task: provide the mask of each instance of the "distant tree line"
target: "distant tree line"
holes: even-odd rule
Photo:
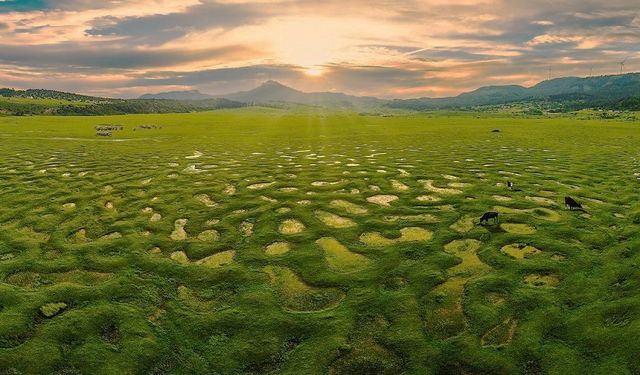
[[[531,98],[500,102],[496,104],[476,105],[435,104],[420,99],[402,100],[393,101],[385,106],[391,108],[418,111],[449,110],[464,110],[477,111],[490,110],[501,105],[533,107],[530,111],[541,114],[542,112],[561,113],[576,111],[586,109],[595,109],[625,111],[640,111],[640,96],[634,96],[621,99],[609,100],[599,97],[591,97],[587,95],[580,95],[572,94],[570,95],[555,95],[544,98]]]
[[[27,90],[6,89],[0,89],[0,114],[11,115],[80,115],[84,116],[103,115],[136,114],[165,113],[182,113],[244,107],[245,103],[220,98],[191,101],[163,100],[127,99],[115,99],[94,97],[56,91],[35,89]],[[18,100],[9,100],[5,98],[14,98],[33,99],[24,101]]]
[[[0,88],[0,96],[9,97],[14,97],[38,99],[52,99],[74,101],[96,101],[115,100],[111,99],[103,98],[81,95],[73,93],[62,92],[53,90],[39,89],[16,90],[9,88]]]

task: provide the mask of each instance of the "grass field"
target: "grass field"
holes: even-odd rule
[[[196,114],[99,117],[0,117],[0,374],[548,374],[640,374],[640,202],[640,129],[636,123],[566,119],[515,119],[471,115],[432,115],[363,116],[351,113],[293,112],[257,108]],[[110,138],[96,138],[94,126],[102,124],[125,125]],[[499,224],[479,225],[479,217],[486,211],[500,211]],[[568,194],[583,204],[585,212],[566,210],[562,199]],[[515,182],[515,190],[506,189],[507,180]],[[156,129],[140,129],[143,124],[158,125]]]

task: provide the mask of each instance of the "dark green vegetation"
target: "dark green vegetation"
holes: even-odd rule
[[[488,116],[361,116],[349,113],[296,113],[258,108],[209,113],[104,117],[2,117],[0,126],[0,373],[7,374],[519,374],[640,374],[640,254],[638,186],[640,182],[640,133],[637,124],[603,120],[492,118]],[[94,137],[95,125],[120,124],[126,127],[108,139]],[[487,211],[500,211],[501,225],[478,226],[479,215]],[[587,212],[565,210],[562,201],[567,194],[581,202]],[[162,128],[141,130],[140,124],[159,124]],[[503,186],[508,179],[516,183],[513,192]]]
[[[130,114],[169,113],[179,113],[204,111],[227,108],[240,108],[246,104],[225,99],[208,99],[188,102],[173,100],[144,100],[140,99],[128,100],[93,97],[49,90],[34,89],[24,90],[0,89],[0,115],[15,115],[19,116],[28,115],[80,115],[84,116]]]

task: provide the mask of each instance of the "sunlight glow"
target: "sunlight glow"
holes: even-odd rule
[[[317,77],[321,76],[324,72],[322,68],[316,67],[309,67],[303,72],[307,75],[313,77]]]

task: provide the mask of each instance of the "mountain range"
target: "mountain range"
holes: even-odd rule
[[[308,93],[293,89],[275,81],[267,81],[255,89],[223,95],[208,95],[195,90],[167,92],[156,94],[146,94],[137,99],[119,99],[95,97],[44,89],[17,90],[0,88],[0,115],[101,115],[147,113],[180,113],[244,107],[254,105],[287,107],[303,105],[373,112],[389,110],[402,110],[425,111],[442,109],[465,110],[485,110],[497,106],[517,106],[528,113],[539,114],[546,112],[565,112],[588,108],[640,111],[640,73],[625,74],[584,78],[568,77],[548,80],[531,87],[512,85],[483,87],[470,92],[447,98],[385,99],[357,96],[333,92],[316,92]]]
[[[201,100],[207,98],[222,98],[234,101],[250,104],[286,103],[335,107],[355,107],[381,105],[385,103],[386,101],[372,97],[363,97],[348,95],[343,93],[327,92],[316,92],[308,93],[297,90],[284,85],[276,81],[270,80],[265,82],[261,85],[251,90],[221,95],[210,95],[204,94],[196,90],[188,91],[175,91],[156,94],[147,94],[140,96],[140,99],[160,99],[183,100]]]
[[[177,100],[181,101],[202,100],[209,99],[213,98],[213,96],[201,93],[197,90],[190,90],[188,91],[175,91],[165,92],[154,94],[145,94],[139,97],[139,99],[146,100],[152,100],[156,99],[161,100]]]
[[[586,105],[600,105],[640,96],[640,72],[627,74],[581,78],[577,77],[567,77],[548,80],[531,87],[512,85],[483,87],[454,97],[438,98],[396,99],[388,100],[371,97],[363,97],[331,92],[317,92],[307,93],[293,89],[275,81],[268,81],[252,90],[222,95],[211,96],[195,91],[181,91],[143,95],[141,99],[201,100],[205,98],[220,98],[250,104],[289,103],[334,107],[357,108],[385,107],[402,109],[425,110],[463,108],[496,105],[528,101],[540,101],[564,103],[568,102]]]

